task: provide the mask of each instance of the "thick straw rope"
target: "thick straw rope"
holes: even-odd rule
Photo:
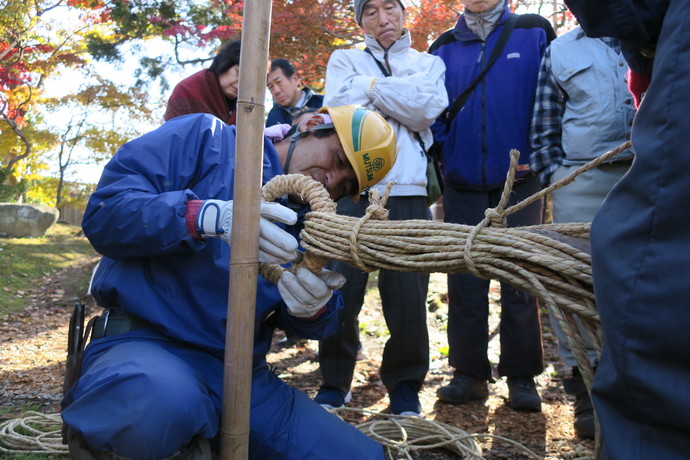
[[[68,447],[62,443],[60,414],[44,414],[36,412],[26,412],[22,417],[11,419],[0,424],[0,452],[8,453],[37,454],[63,454],[68,457]]]
[[[556,189],[570,183],[581,173],[593,169],[631,146],[629,141],[575,171],[560,181],[515,205],[504,210],[513,185],[519,152],[511,150],[511,166],[499,206],[486,211],[486,218],[476,226],[471,226],[421,220],[387,221],[387,211],[384,207],[391,184],[387,188],[382,198],[377,191],[370,192],[370,205],[362,218],[336,215],[336,207],[321,184],[306,176],[296,175],[277,176],[264,186],[262,198],[268,202],[288,193],[311,205],[312,211],[306,215],[304,227],[300,235],[305,252],[301,261],[291,267],[304,266],[316,272],[329,260],[339,260],[368,272],[382,268],[399,271],[426,273],[471,273],[479,277],[506,282],[542,299],[551,308],[567,336],[588,388],[591,384],[593,374],[583,339],[575,322],[575,316],[581,321],[595,349],[600,352],[603,340],[594,298],[589,247],[589,223],[559,224],[504,228],[506,217]],[[284,268],[262,264],[259,271],[266,278],[276,283]]]
[[[335,214],[337,208],[322,185],[308,177],[300,175],[277,176],[264,186],[262,198],[268,202],[288,193],[309,204],[313,211],[306,215],[305,229],[300,234],[306,253],[290,270],[303,265],[316,273],[330,259],[341,260],[366,272],[381,268],[413,272],[472,273],[479,277],[504,281],[543,299],[560,322],[587,385],[590,389],[593,373],[584,342],[575,320],[576,315],[587,332],[595,349],[600,353],[602,340],[594,299],[588,239],[590,225],[586,223],[503,228],[507,216],[574,180],[580,173],[593,169],[631,146],[629,141],[575,171],[563,179],[514,206],[504,209],[513,185],[519,152],[511,150],[511,164],[502,198],[497,208],[487,210],[485,219],[476,227],[420,220],[387,221],[388,213],[384,207],[392,184],[388,185],[383,197],[373,190],[365,216],[359,219]],[[456,452],[463,458],[481,458],[481,448],[471,439],[484,434],[469,435],[457,428],[421,419],[392,418],[385,421],[375,420],[359,425],[359,429],[388,447],[403,452],[410,459],[409,451],[441,447]],[[60,415],[31,412],[0,424],[0,453],[68,454],[67,447],[61,443]],[[260,264],[260,274],[275,283],[284,269],[276,265]]]
[[[358,429],[385,447],[388,458],[392,460],[403,455],[409,460],[414,460],[412,454],[431,449],[442,449],[456,454],[458,459],[484,459],[482,450],[476,438],[491,438],[505,442],[523,450],[528,457],[539,460],[541,457],[524,446],[508,438],[496,435],[480,433],[470,434],[456,427],[432,420],[411,416],[403,416],[388,414],[375,414],[364,410],[342,407],[333,412],[348,411],[360,412],[376,417],[358,425]]]

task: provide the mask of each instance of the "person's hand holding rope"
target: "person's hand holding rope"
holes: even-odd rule
[[[283,264],[293,261],[297,256],[297,242],[294,237],[276,225],[276,222],[290,225],[295,224],[297,217],[296,213],[288,208],[278,203],[262,201],[260,209],[260,217],[259,262],[275,264]],[[233,201],[211,200],[203,201],[196,217],[196,230],[203,237],[217,237],[230,244],[233,208]]]
[[[346,280],[342,274],[325,269],[315,274],[305,268],[300,268],[294,273],[287,271],[283,272],[277,284],[278,289],[291,315],[301,318],[310,319],[319,316],[322,312],[326,303],[331,299],[334,289],[339,289],[345,284]]]

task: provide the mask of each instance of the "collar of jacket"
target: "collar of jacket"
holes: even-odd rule
[[[310,100],[313,96],[315,94],[313,90],[309,87],[305,85],[302,89],[302,90],[304,94],[304,100],[300,108],[303,108],[307,106]]]
[[[609,37],[598,37],[597,40],[599,40],[609,47],[617,54],[621,54],[621,49],[619,40],[615,38]],[[572,31],[577,31],[575,40],[580,40],[587,37],[585,32],[579,25]]]
[[[403,29],[403,34],[388,50],[384,50],[383,48],[376,39],[369,35],[365,35],[365,45],[373,51],[375,56],[383,56],[386,52],[390,55],[407,52],[411,45],[411,40],[410,35],[407,29]]]
[[[303,93],[303,98],[301,95],[300,100],[301,104],[298,103],[298,105],[293,107],[287,107],[279,104],[279,108],[286,112],[286,113],[291,114],[292,109],[296,109],[300,110],[307,106],[308,103],[312,96],[315,94],[311,88],[305,86],[299,90]]]
[[[467,25],[465,13],[463,13],[460,17],[453,30],[453,35],[457,40],[466,41],[481,41],[481,38],[469,29]],[[509,7],[505,4],[503,12],[495,27],[491,33],[493,33],[507,21],[511,13]]]

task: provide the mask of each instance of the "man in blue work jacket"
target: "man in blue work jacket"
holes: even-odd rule
[[[97,189],[88,204],[82,226],[93,247],[103,256],[90,287],[95,300],[108,311],[97,319],[83,361],[81,376],[64,398],[62,416],[70,432],[70,450],[75,458],[129,458],[133,459],[210,458],[217,446],[222,403],[224,349],[228,289],[236,129],[207,114],[192,114],[172,119],[156,130],[122,146],[106,166]],[[258,277],[252,377],[249,449],[251,459],[336,458],[383,459],[383,448],[282,381],[270,371],[265,359],[275,326],[315,339],[334,332],[342,302],[337,289],[345,282],[341,275],[325,270],[315,274],[301,268],[295,275],[286,271],[275,286]],[[356,194],[379,181],[394,163],[397,154],[394,134],[387,122],[377,114],[358,106],[325,107],[278,143],[264,142],[263,181],[283,173],[299,172],[320,181],[333,199]],[[288,263],[295,258],[299,242],[287,231],[297,220],[297,213],[282,204],[261,202],[259,262]]]

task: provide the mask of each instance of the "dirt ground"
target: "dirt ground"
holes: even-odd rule
[[[543,400],[542,413],[519,413],[507,407],[507,389],[504,378],[491,383],[489,399],[458,406],[438,402],[435,396],[437,388],[451,380],[452,371],[446,359],[447,345],[445,328],[447,312],[445,275],[432,273],[428,298],[431,366],[420,396],[426,420],[432,422],[432,428],[455,427],[469,434],[477,434],[476,441],[486,459],[510,459],[533,458],[556,459],[583,459],[593,456],[594,442],[575,438],[572,422],[572,400],[563,392],[560,378],[565,369],[558,361],[555,342],[550,330],[547,316],[542,314],[545,364],[546,370],[537,378],[538,388]],[[38,280],[34,290],[20,294],[26,298],[26,309],[0,321],[0,422],[17,416],[28,409],[51,413],[58,412],[61,397],[68,319],[75,302],[86,301],[91,315],[98,313],[91,299],[85,296],[70,295],[65,286],[77,271],[90,270],[96,259]],[[341,417],[355,425],[378,417],[372,414],[386,413],[388,406],[388,398],[378,373],[381,352],[386,340],[386,329],[376,289],[368,294],[360,317],[362,342],[366,358],[358,361],[352,386],[353,398],[348,410],[338,412]],[[269,359],[279,376],[311,397],[316,393],[320,380],[317,358],[318,343],[314,341],[303,341],[291,346],[281,346],[282,333],[278,331]],[[461,458],[447,448],[412,451],[411,458],[429,460]],[[491,331],[497,331],[497,312],[498,284],[492,282]],[[496,364],[499,351],[499,338],[497,332],[492,332],[489,355],[492,362]],[[392,451],[391,458],[407,458],[403,453]]]

